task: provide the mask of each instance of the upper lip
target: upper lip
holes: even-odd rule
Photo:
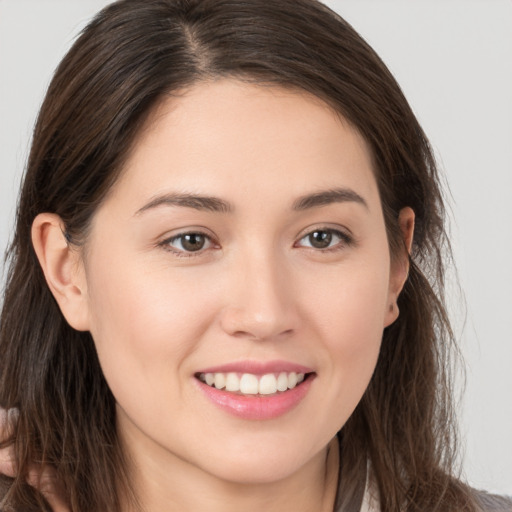
[[[196,373],[248,373],[256,375],[262,375],[272,373],[276,373],[285,372],[289,373],[293,372],[300,373],[312,373],[314,370],[303,365],[288,361],[281,360],[263,361],[245,360],[247,361],[238,361],[202,369]]]

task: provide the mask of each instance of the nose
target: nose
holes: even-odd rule
[[[231,336],[256,340],[268,340],[290,335],[298,329],[300,318],[296,302],[297,296],[294,290],[294,282],[289,268],[271,251],[241,257],[235,267],[231,269],[229,282],[228,299],[221,313],[221,325],[223,330]]]

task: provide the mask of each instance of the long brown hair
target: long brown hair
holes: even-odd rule
[[[444,258],[449,257],[440,180],[429,143],[394,78],[376,54],[346,21],[315,0],[121,0],[105,8],[85,29],[55,72],[39,115],[18,206],[15,236],[8,251],[9,269],[0,326],[0,406],[19,409],[19,417],[12,434],[19,475],[9,486],[5,502],[16,509],[40,510],[46,507],[40,495],[24,483],[32,463],[54,466],[66,489],[73,512],[119,511],[118,490],[129,481],[115,429],[115,401],[103,377],[90,333],[74,331],[65,321],[46,284],[30,241],[32,220],[41,212],[54,212],[62,218],[70,244],[84,243],[93,215],[121,171],[134,140],[146,118],[164,96],[203,80],[230,77],[259,84],[277,85],[307,91],[325,101],[360,131],[371,147],[392,254],[400,250],[399,209],[409,205],[416,213],[416,224],[409,277],[398,300],[400,318],[384,331],[381,353],[372,380],[355,412],[340,431],[341,468],[338,506],[347,511],[355,510],[369,466],[379,494],[382,511],[472,510],[470,492],[452,476],[454,438],[448,357],[454,342],[444,305]]]

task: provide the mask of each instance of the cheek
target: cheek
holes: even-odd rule
[[[199,286],[192,280],[188,279],[183,283],[176,280],[176,275],[157,268],[150,271],[147,264],[140,264],[135,260],[117,258],[115,266],[103,265],[99,256],[91,266],[94,270],[89,276],[89,302],[91,314],[91,331],[105,376],[116,397],[120,402],[125,391],[133,392],[130,388],[152,382],[167,382],[181,370],[181,364],[195,349],[204,331],[208,326],[214,313],[212,309],[215,301],[208,287]]]
[[[389,267],[387,263],[388,259],[383,256],[382,261],[362,261],[333,270],[323,281],[324,285],[321,289],[317,286],[316,293],[310,295],[309,308],[318,319],[325,338],[330,340],[336,346],[342,347],[346,350],[356,352],[363,348],[366,344],[380,338],[385,324],[389,307]],[[315,285],[313,278],[308,286],[311,290]]]
[[[388,308],[388,274],[386,265],[362,265],[346,273],[342,272],[332,278],[329,293],[318,293],[315,301],[310,303],[310,311],[314,310],[317,319],[315,325],[321,341],[325,367],[330,369],[324,376],[328,380],[323,388],[329,390],[325,396],[325,421],[333,421],[332,411],[336,411],[335,421],[337,430],[347,421],[362,397],[368,385],[376,365],[380,349],[384,325]]]

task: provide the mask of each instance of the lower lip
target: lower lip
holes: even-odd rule
[[[271,395],[240,395],[222,390],[217,389],[195,379],[199,387],[209,400],[219,407],[227,412],[244,419],[253,420],[268,420],[276,418],[285,414],[297,406],[307,394],[314,379],[314,375],[309,375],[308,378],[294,388],[287,391]]]

